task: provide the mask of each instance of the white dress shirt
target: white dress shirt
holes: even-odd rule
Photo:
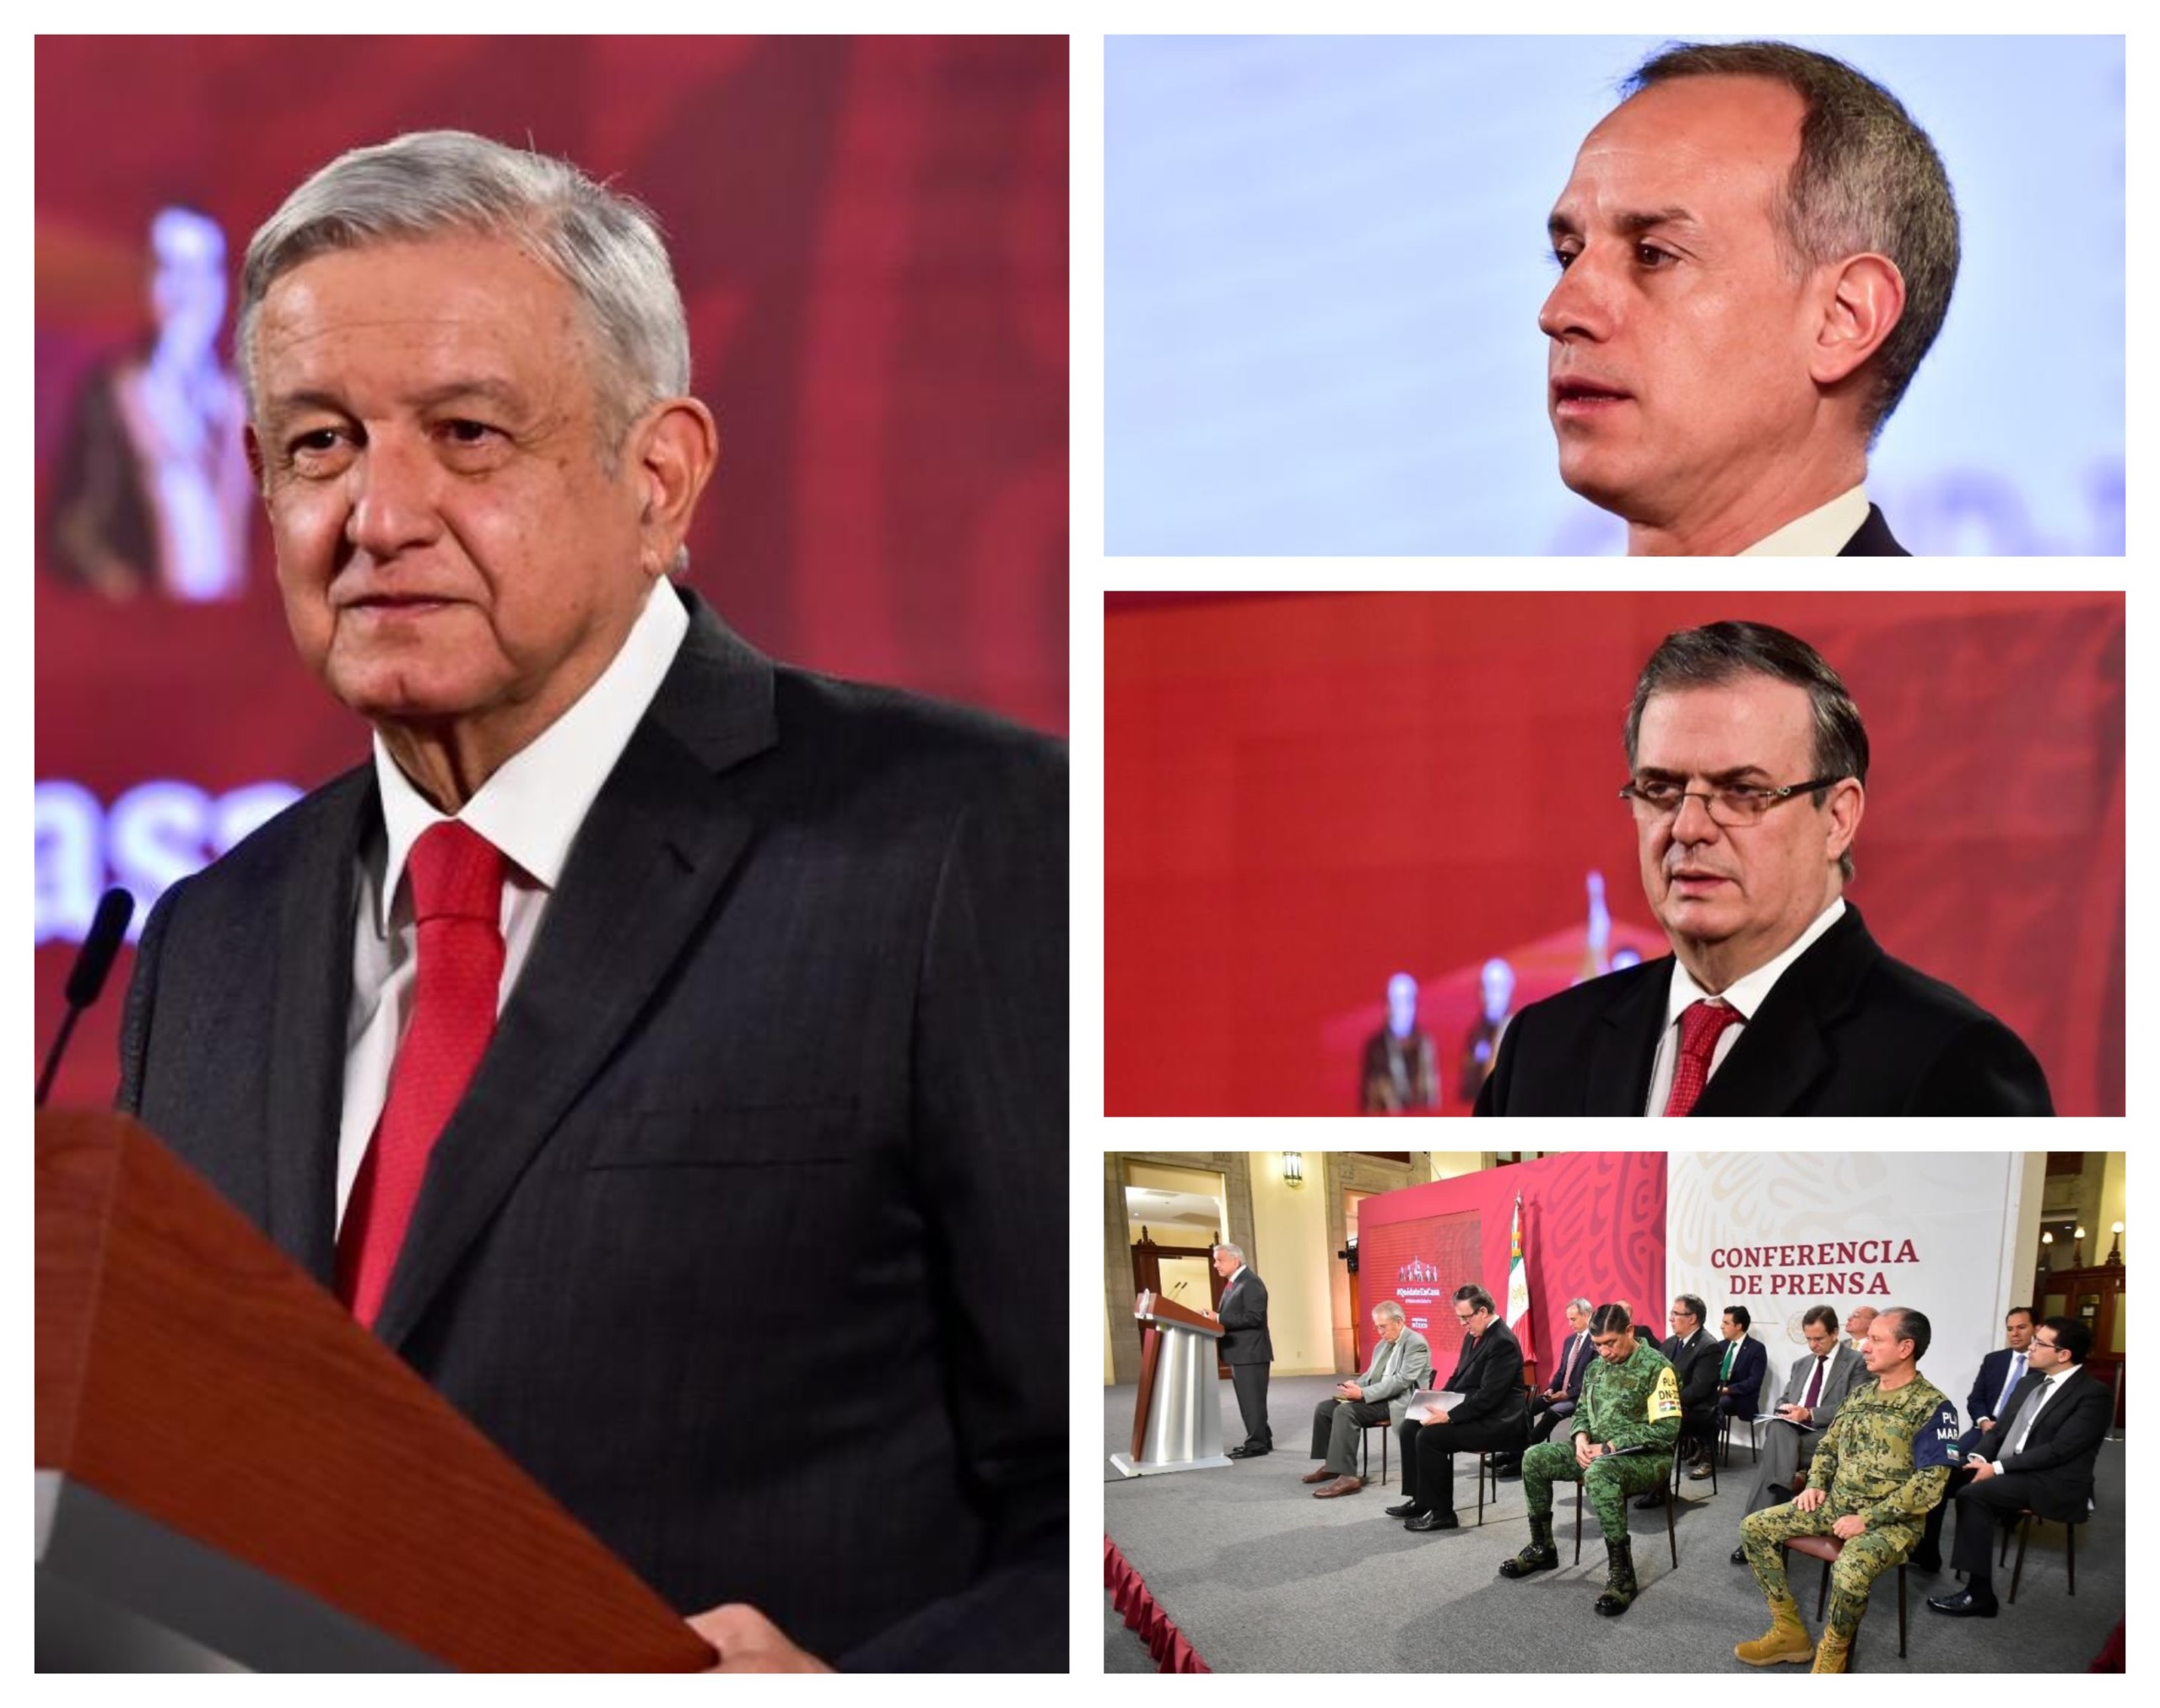
[[[1727,1025],[1715,1042],[1705,1083],[1713,1078],[1782,974],[1845,912],[1845,906],[1841,896],[1834,900],[1790,946],[1768,962],[1737,980],[1718,997],[1711,997],[1693,979],[1682,962],[1675,958],[1669,989],[1666,1024],[1660,1037],[1644,1115],[1661,1117],[1670,1096],[1681,1049],[1682,1013],[1696,1002],[1708,999],[1736,1009],[1742,1022]]]
[[[669,583],[658,582],[616,657],[585,694],[536,738],[496,770],[456,815],[506,857],[502,912],[505,954],[498,1014],[522,970],[572,843],[587,812],[657,692],[688,629],[688,617]],[[416,1001],[417,947],[410,889],[402,881],[407,856],[421,833],[446,819],[406,778],[378,734],[373,760],[382,798],[386,837],[361,857],[338,1162],[337,1203],[339,1221],[385,1103],[394,1059]]]
[[[1736,554],[1752,556],[1834,556],[1839,554],[1867,519],[1869,505],[1864,486],[1855,486],[1824,505],[1790,522]]]

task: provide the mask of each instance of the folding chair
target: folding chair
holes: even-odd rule
[[[1817,1619],[1822,1620],[1827,1603],[1827,1592],[1832,1565],[1841,1554],[1844,1542],[1831,1535],[1790,1537],[1781,1544],[1788,1553],[1796,1551],[1822,1559],[1822,1568],[1818,1592]],[[1907,1652],[1906,1566],[1901,1560],[1898,1567],[1899,1643],[1898,1654],[1902,1659]],[[1847,1670],[1850,1671],[1857,1648],[1857,1630],[1848,1649]]]

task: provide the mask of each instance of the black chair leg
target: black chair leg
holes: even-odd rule
[[[1899,1657],[1905,1657],[1907,1651],[1906,1567],[1901,1560],[1898,1569],[1898,1585]]]
[[[1575,1505],[1575,1527],[1574,1564],[1579,1565],[1580,1562],[1583,1528],[1583,1484],[1579,1477],[1576,1486],[1578,1490]]]
[[[2074,1523],[2066,1524],[2067,1568],[2070,1595],[2075,1596],[2075,1538],[2077,1526]]]
[[[1818,1599],[1817,1617],[1819,1622],[1824,1616],[1831,1567],[1830,1562],[1826,1559],[1822,1563],[1818,1590]]]
[[[2014,1604],[2020,1581],[2029,1528],[2033,1520],[2032,1515],[2028,1513],[2021,1516],[2017,1527],[2018,1543],[2017,1556],[2008,1599],[2010,1604]]]
[[[1677,1540],[1674,1514],[1677,1499],[1666,1502],[1666,1511],[1668,1534],[1668,1542],[1672,1566],[1676,1570],[1677,1566]]]
[[[1486,1454],[1481,1451],[1477,1457],[1477,1525],[1482,1527],[1485,1502],[1486,1470]]]

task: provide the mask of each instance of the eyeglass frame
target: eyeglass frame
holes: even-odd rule
[[[1744,828],[1758,822],[1770,811],[1796,796],[1833,786],[1847,779],[1844,776],[1829,776],[1782,786],[1733,786],[1732,790],[1701,792],[1682,790],[1677,803],[1668,810],[1660,812],[1657,818],[1677,819],[1689,799],[1702,801],[1712,822],[1725,829]],[[1754,817],[1731,824],[1710,813],[1710,803],[1717,793],[1742,791],[1761,798],[1761,804]],[[1644,798],[1633,778],[1618,791],[1617,797],[1648,808],[1656,804]]]

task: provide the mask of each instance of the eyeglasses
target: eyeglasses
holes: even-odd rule
[[[1618,792],[1618,797],[1628,801],[1638,822],[1650,824],[1677,817],[1688,798],[1702,801],[1712,822],[1727,829],[1751,826],[1774,808],[1795,797],[1843,781],[1841,777],[1822,777],[1777,788],[1729,785],[1702,792],[1689,792],[1677,780],[1657,777],[1630,781]]]

